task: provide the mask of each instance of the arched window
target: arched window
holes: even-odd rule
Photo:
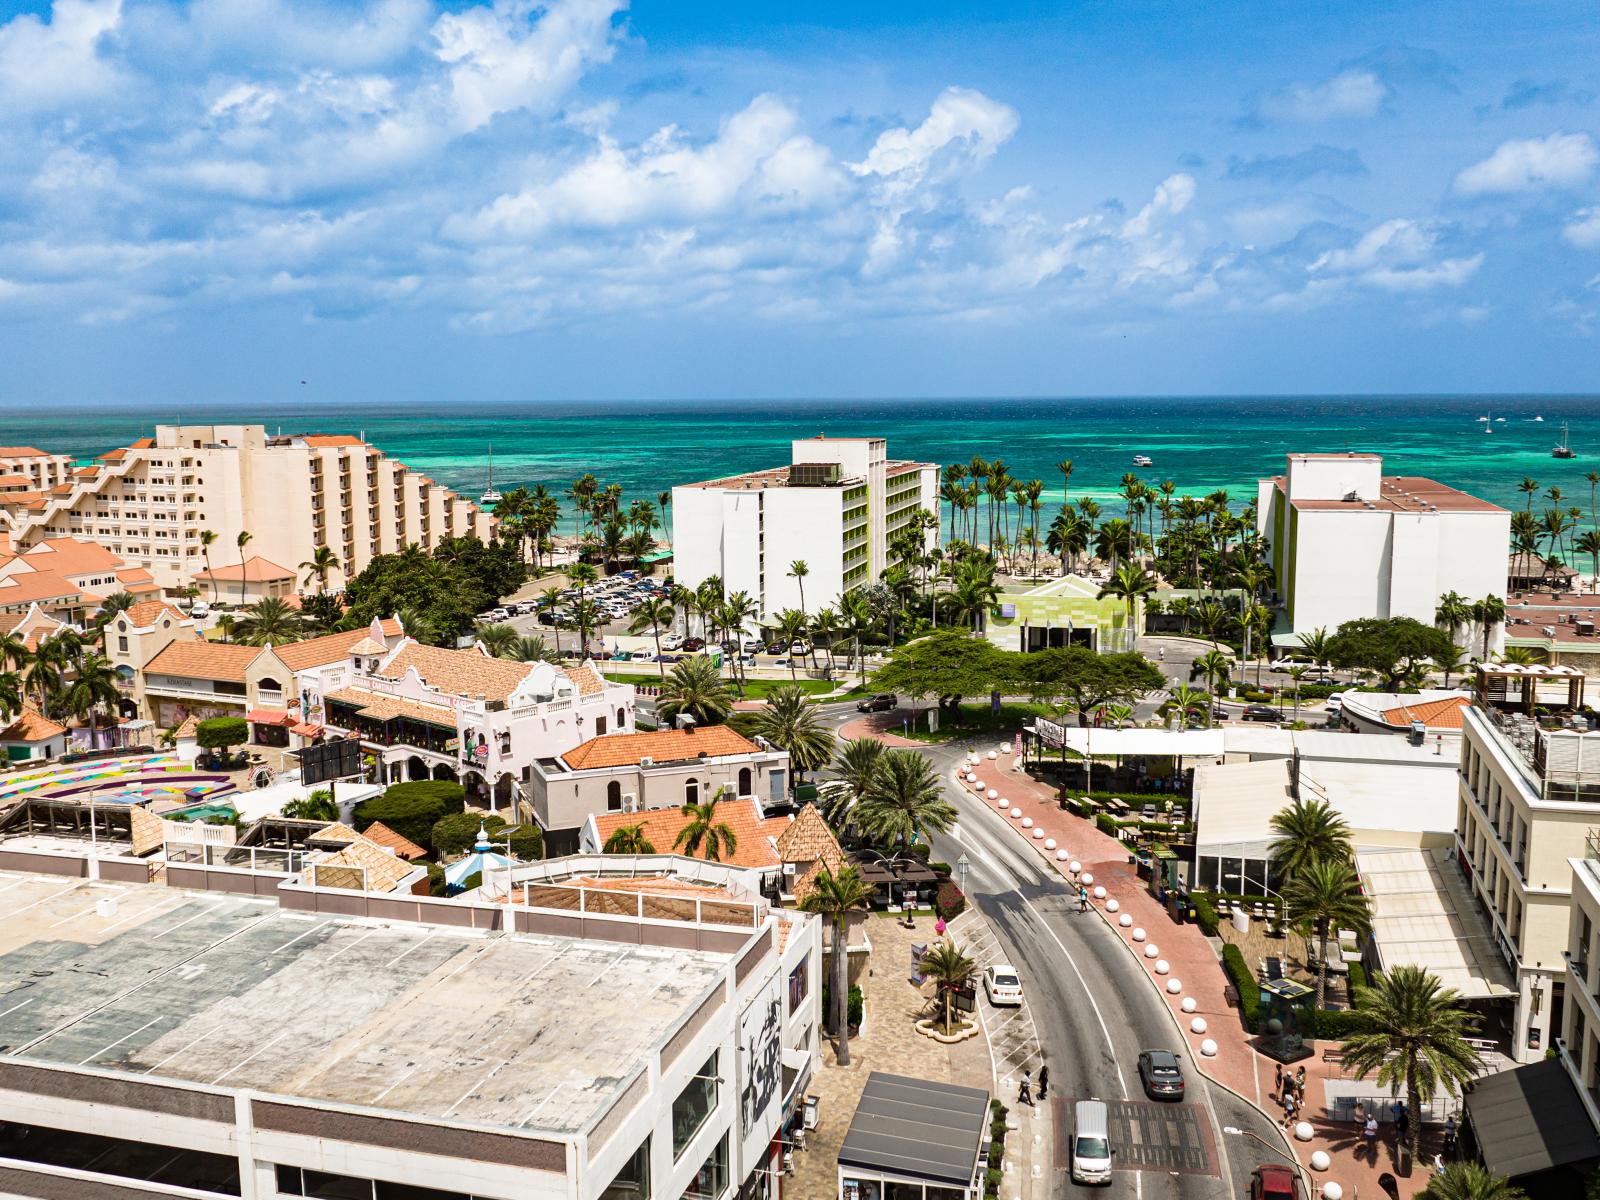
[[[627,724],[626,715],[626,710],[620,706],[616,711],[616,728],[620,731],[625,729]]]
[[[606,718],[603,714],[596,717],[596,725],[595,732],[596,736],[601,736],[607,733]]]
[[[741,797],[752,795],[752,771],[747,767],[740,769],[738,779],[738,793]]]
[[[685,791],[684,795],[686,804],[697,804],[700,800],[700,790],[698,780],[691,778],[685,782]]]
[[[612,780],[607,785],[607,803],[608,811],[620,811],[622,807],[622,791],[620,781]]]

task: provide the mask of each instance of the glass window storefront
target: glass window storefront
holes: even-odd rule
[[[690,1080],[672,1105],[673,1155],[674,1160],[680,1157],[717,1105],[718,1091],[717,1077],[718,1055],[714,1052],[694,1078]]]
[[[725,1133],[682,1195],[682,1200],[721,1200],[728,1188],[728,1138]]]
[[[599,1200],[650,1200],[650,1153],[651,1139],[647,1137],[619,1171],[607,1188],[600,1193]]]

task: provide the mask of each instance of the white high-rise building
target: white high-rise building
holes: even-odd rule
[[[322,546],[330,547],[343,567],[329,574],[328,585],[335,589],[379,554],[396,552],[412,541],[427,549],[448,537],[472,534],[487,540],[492,526],[491,514],[351,435],[268,436],[262,425],[157,426],[154,436],[99,456],[96,465],[77,469],[68,482],[44,483],[44,490],[0,494],[0,527],[19,551],[48,538],[73,537],[97,540],[132,566],[146,568],[169,596],[194,583],[208,561],[199,537],[205,529],[218,535],[209,550],[210,564],[218,569],[239,563],[238,535],[251,534],[245,553],[294,572]],[[12,465],[47,461],[17,457]]]
[[[673,488],[674,572],[677,582],[693,588],[710,576],[721,577],[726,593],[746,592],[757,602],[764,617],[792,607],[812,613],[837,603],[844,593],[875,581],[894,561],[889,542],[923,510],[936,518],[924,536],[927,547],[937,540],[939,469],[936,464],[888,460],[883,438],[818,438],[793,441],[791,465]],[[808,572],[802,581],[789,573],[792,562],[804,561]]]
[[[1381,455],[1354,453],[1287,455],[1286,474],[1258,481],[1257,530],[1266,539],[1280,597],[1295,634],[1360,618],[1407,616],[1432,625],[1439,597],[1452,590],[1472,601],[1505,594],[1510,515],[1507,510],[1424,477],[1383,476]]]

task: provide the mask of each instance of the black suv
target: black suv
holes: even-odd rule
[[[1164,1050],[1145,1050],[1140,1053],[1138,1061],[1138,1072],[1146,1094],[1153,1099],[1168,1099],[1181,1100],[1185,1092],[1185,1083],[1176,1057],[1172,1052]]]
[[[858,712],[874,712],[891,710],[897,707],[898,699],[895,693],[880,693],[865,698],[858,702],[857,707]]]
[[[1259,703],[1253,703],[1245,706],[1242,715],[1242,720],[1256,722],[1275,722],[1280,720],[1282,715],[1278,709],[1272,705]]]

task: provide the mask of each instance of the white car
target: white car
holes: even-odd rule
[[[680,650],[684,639],[678,635],[674,634],[670,634],[660,639],[660,646],[663,652]]]
[[[1270,661],[1268,665],[1270,670],[1278,672],[1286,672],[1295,668],[1310,668],[1313,664],[1308,661],[1291,658],[1278,658]]]
[[[1023,987],[1015,968],[1006,964],[994,964],[986,968],[983,977],[984,989],[992,1006],[1021,1006],[1023,999]]]

